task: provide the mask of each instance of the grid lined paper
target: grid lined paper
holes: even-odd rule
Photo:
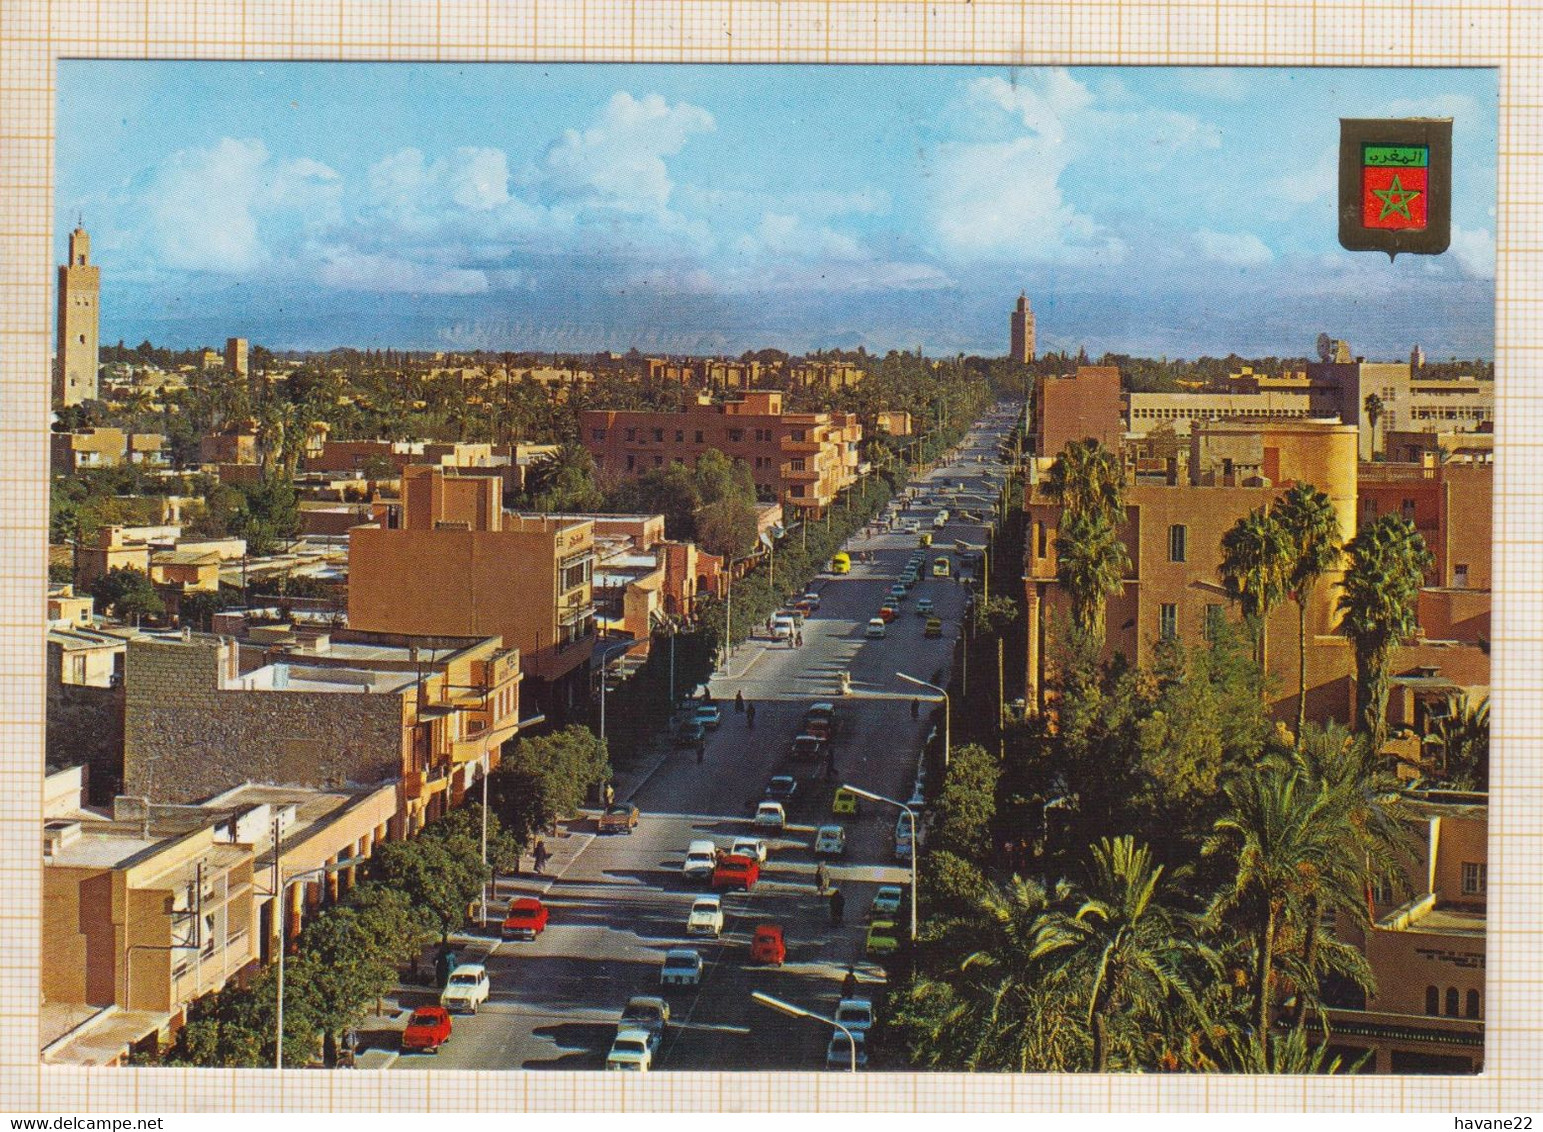
[[[1529,495],[1542,487],[1543,395],[1534,376],[1543,365],[1543,13],[1525,2],[1275,0],[1266,6],[1240,2],[1070,2],[802,0],[727,3],[720,0],[591,0],[587,3],[373,0],[6,0],[0,10],[0,555],[0,901],[0,1106],[10,1111],[501,1109],[1075,1110],[1196,1109],[1524,1111],[1543,1095],[1543,678],[1543,512]],[[1494,66],[1502,68],[1497,237],[1497,438],[1492,728],[1495,737],[1490,832],[1486,1072],[1475,1078],[1244,1079],[1187,1075],[1103,1078],[1057,1076],[661,1074],[619,1081],[601,1073],[395,1074],[232,1071],[91,1070],[40,1065],[37,1038],[45,588],[51,303],[54,63],[59,57],[512,61],[841,62],[1019,64]]]

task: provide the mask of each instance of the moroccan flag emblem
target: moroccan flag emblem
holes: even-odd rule
[[[1364,227],[1374,229],[1424,230],[1427,224],[1429,149],[1422,145],[1367,145],[1362,148],[1362,222]]]

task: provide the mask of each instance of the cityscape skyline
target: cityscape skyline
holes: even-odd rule
[[[238,334],[279,350],[363,347],[732,353],[764,346],[1005,354],[1011,298],[1026,290],[1035,306],[1040,352],[1310,356],[1318,332],[1349,338],[1365,356],[1403,357],[1417,342],[1435,359],[1494,354],[1495,71],[1146,68],[484,66],[61,61],[55,211],[61,233],[83,213],[103,272],[102,339],[192,347]],[[1438,257],[1354,255],[1336,245],[1335,170],[1339,116],[1453,116],[1455,123],[1453,249]],[[506,113],[514,89],[524,112]]]

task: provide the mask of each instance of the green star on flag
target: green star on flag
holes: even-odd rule
[[[1389,188],[1385,190],[1373,190],[1373,193],[1383,201],[1383,207],[1378,219],[1384,219],[1391,214],[1399,214],[1408,219],[1413,219],[1410,212],[1410,203],[1423,194],[1417,190],[1405,190],[1401,185],[1399,175],[1395,173]]]

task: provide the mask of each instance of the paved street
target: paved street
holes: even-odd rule
[[[534,943],[482,941],[462,948],[463,962],[487,949],[494,996],[476,1017],[457,1016],[452,1040],[436,1056],[408,1055],[391,1062],[393,1069],[492,1068],[601,1069],[621,1007],[632,994],[658,994],[658,971],[665,949],[689,944],[683,932],[691,902],[704,888],[686,881],[679,870],[688,841],[707,837],[722,845],[752,829],[749,818],[769,776],[789,772],[800,778],[786,830],[770,837],[770,856],[754,892],[725,896],[726,927],[721,940],[695,941],[707,964],[700,987],[670,992],[673,1021],[655,1064],[656,1069],[816,1069],[823,1065],[829,1027],[776,1014],[751,1002],[750,991],[760,990],[824,1014],[834,1010],[847,964],[856,964],[860,981],[883,980],[883,969],[863,959],[865,913],[877,883],[909,883],[909,866],[895,862],[893,834],[898,811],[866,801],[857,819],[830,817],[831,794],[841,780],[902,801],[910,796],[929,716],[931,694],[896,679],[897,671],[945,682],[967,597],[956,577],[933,578],[932,557],[952,552],[954,540],[984,542],[982,525],[955,518],[936,534],[925,571],[881,641],[862,635],[919,541],[914,533],[859,534],[849,546],[854,558],[851,574],[813,579],[822,603],[803,628],[803,647],[757,639],[740,646],[709,686],[724,715],[699,766],[694,749],[672,749],[634,785],[622,783],[644,816],[633,835],[597,836],[592,818],[571,824],[568,837],[553,840],[548,875],[503,884],[496,914],[514,893],[539,893],[551,909],[551,924]],[[1001,475],[995,447],[1011,417],[971,434],[952,465],[932,470],[916,486],[930,488],[961,480],[995,498],[982,474]],[[825,762],[793,763],[788,751],[808,705],[819,698],[837,702],[836,779],[827,778]],[[846,900],[844,923],[836,926],[814,884],[813,829],[832,820],[847,825],[847,851],[830,869]],[[770,921],[785,927],[788,961],[780,970],[750,966],[747,942],[756,924]],[[916,602],[930,597],[945,628],[942,639],[925,639]],[[949,510],[969,509],[990,520],[990,502],[948,500]],[[757,710],[753,731],[733,704],[740,692]],[[906,512],[930,532],[935,507]],[[400,999],[404,1008],[434,1000],[427,989]],[[838,673],[851,672],[851,694],[838,695]],[[911,702],[918,694],[925,700],[919,720],[912,720]]]

